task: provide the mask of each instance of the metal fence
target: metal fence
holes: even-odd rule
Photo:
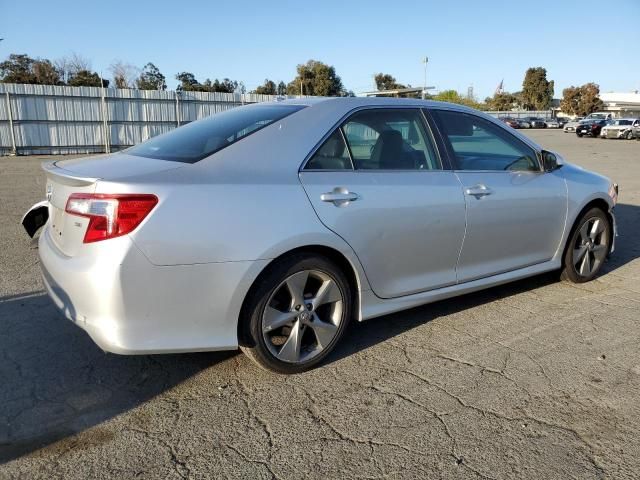
[[[44,85],[0,84],[0,155],[55,154],[109,152],[125,148],[194,120],[241,105],[274,100],[276,96],[252,94],[158,91],[126,89],[108,89],[96,87],[75,87]]]
[[[499,118],[503,118],[508,117],[517,119],[521,118],[530,117],[551,118],[554,117],[552,110],[534,111],[527,111],[519,110],[517,111],[486,111],[486,113],[495,117]]]
[[[276,96],[252,94],[158,91],[127,89],[108,89],[96,87],[75,87],[44,85],[6,84],[0,83],[0,155],[17,154],[21,155],[38,154],[98,153],[115,151],[125,148],[189,122],[244,104],[276,100]],[[553,115],[550,111],[537,111],[486,112],[494,116],[519,118],[529,116],[548,118]]]

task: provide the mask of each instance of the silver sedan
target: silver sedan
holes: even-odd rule
[[[22,220],[31,236],[44,224],[38,241],[44,282],[51,298],[67,318],[86,331],[103,350],[121,354],[134,354],[241,349],[261,366],[282,373],[301,372],[319,363],[335,348],[350,320],[363,320],[553,270],[561,270],[565,280],[582,283],[595,277],[614,247],[617,186],[608,179],[569,164],[494,118],[458,105],[414,100],[353,98],[347,99],[306,99],[254,105],[233,109],[176,129],[120,153],[78,160],[63,160],[46,165],[46,200],[32,208]]]

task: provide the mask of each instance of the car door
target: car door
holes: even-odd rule
[[[467,209],[467,231],[457,267],[458,282],[465,282],[529,266],[550,260],[558,249],[565,226],[567,211],[567,194],[565,181],[560,171],[544,172],[541,168],[536,150],[504,128],[477,115],[449,110],[429,110],[449,152],[455,171],[462,185]]]
[[[332,132],[310,156],[300,173],[300,179],[317,214],[323,224],[340,236],[352,247],[362,264],[374,293],[383,298],[396,297],[454,284],[456,280],[455,268],[464,235],[465,223],[465,204],[458,180],[450,169],[444,168],[420,109],[393,108],[362,109],[354,113]]]

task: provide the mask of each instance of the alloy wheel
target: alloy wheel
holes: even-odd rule
[[[345,303],[344,294],[334,279],[326,273],[318,270],[304,270],[288,276],[272,293],[263,312],[261,328],[264,342],[272,355],[283,362],[292,363],[302,363],[312,359],[331,345],[338,333]]]
[[[573,253],[573,264],[578,274],[583,277],[587,277],[597,270],[604,261],[607,255],[608,235],[608,231],[602,218],[593,217],[586,220],[581,227],[574,246]]]

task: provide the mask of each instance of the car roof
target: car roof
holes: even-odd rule
[[[348,110],[364,106],[410,106],[418,108],[441,108],[464,111],[477,112],[477,111],[463,105],[437,101],[408,98],[370,97],[300,97],[302,98],[289,99],[276,102],[280,104],[303,105],[309,107],[330,103],[339,108],[344,108]]]

